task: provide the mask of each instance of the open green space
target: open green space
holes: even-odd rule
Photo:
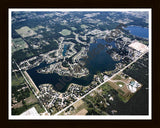
[[[36,109],[38,113],[44,113],[45,112],[44,108],[39,104],[41,103],[38,103],[33,106],[36,108]]]
[[[81,104],[76,107],[74,105],[67,109],[65,112],[68,112],[69,111],[71,115],[75,115],[81,111],[81,110],[86,109],[87,111],[88,106],[87,105],[84,101],[80,100],[79,102],[81,102],[83,102]],[[61,114],[61,115],[65,113],[64,112],[62,113]],[[75,103],[75,104],[79,103],[77,101],[77,103]]]
[[[102,91],[106,92],[111,90],[112,88],[107,81],[106,83],[105,83],[100,87],[102,90]]]
[[[46,28],[43,26],[39,25],[33,28],[32,29],[32,30],[37,31],[39,29]]]
[[[119,99],[125,103],[127,103],[133,95],[134,94],[132,94],[127,97],[125,97],[120,94],[118,94]]]
[[[26,42],[21,38],[14,38],[16,39],[12,39],[12,44],[13,42],[12,47],[12,53],[19,50],[26,48],[28,48],[28,46]]]
[[[117,75],[112,79],[115,80],[121,80],[123,78],[119,75]]]
[[[117,84],[116,85],[120,86],[119,85],[125,86],[124,85],[126,84],[120,81],[119,81],[115,83]]]
[[[83,24],[82,23],[81,28],[85,28],[83,29],[88,28],[88,26]]]
[[[87,115],[108,115],[107,111],[106,113],[107,107],[108,106],[107,103],[109,100],[108,94],[109,96],[109,94],[113,96],[115,92],[113,88],[112,88],[108,82],[104,83],[101,87],[99,87],[97,91],[92,92],[91,94],[86,96],[83,100],[87,105],[87,106],[86,110],[88,111]]]
[[[125,92],[123,91],[119,88],[120,89],[117,89],[118,92],[123,95]]]
[[[25,27],[21,27],[20,29],[16,29],[15,31],[24,38],[27,37],[32,36],[37,34],[37,33],[27,26],[23,26]]]
[[[74,31],[78,29],[74,27],[73,27],[70,28]]]
[[[63,29],[60,33],[61,34],[64,36],[67,36],[71,34],[71,31],[67,29]]]
[[[25,81],[23,77],[20,73],[21,72],[12,72],[12,86],[17,86],[21,85],[25,83]]]
[[[106,111],[107,105],[106,104],[106,100],[103,95],[99,95],[99,94],[95,92],[94,96],[89,96],[91,95],[86,96],[83,100],[87,105],[87,109],[86,110],[88,111],[87,115],[107,115]]]

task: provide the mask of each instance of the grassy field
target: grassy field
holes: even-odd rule
[[[91,92],[95,94],[93,95],[87,95],[83,100],[87,106],[86,110],[89,111],[85,114],[88,115],[107,115],[106,110],[107,107],[106,102],[106,97],[103,96],[105,95],[109,92],[105,92],[105,94],[100,93],[93,91],[95,92]]]
[[[12,53],[19,50],[26,48],[28,48],[28,46],[26,42],[20,38],[14,38],[16,39],[12,39],[12,44],[13,42],[12,47]]]
[[[100,88],[104,91],[110,91],[112,88],[108,82],[107,82],[103,84]]]
[[[20,74],[15,72],[13,73],[12,74],[12,86],[18,86],[25,83],[25,82],[24,78],[20,75],[18,75]]]
[[[82,100],[81,100],[77,102],[72,106],[70,107],[65,111],[59,114],[62,115],[86,115],[87,111],[88,113],[87,108],[87,104]]]
[[[24,83],[24,79],[25,78],[21,77],[16,78],[16,77],[12,79],[12,86],[16,86],[20,85]]]
[[[74,27],[71,27],[71,28],[73,31],[78,30]]]
[[[78,108],[80,106],[84,103],[81,99],[80,101],[74,104],[74,106],[73,104],[74,108]]]
[[[37,102],[37,100],[33,93],[31,91],[30,93],[30,97],[26,98],[25,100],[26,104],[31,104]]]
[[[113,79],[114,80],[121,80],[122,79],[120,75],[116,75]]]
[[[85,28],[83,29],[88,28],[88,26],[83,24],[82,23],[81,28]]]
[[[28,98],[26,98],[25,102],[26,100],[26,105],[31,105],[32,104],[36,109],[38,113],[42,113],[45,112],[44,108],[42,107],[35,96],[32,92],[30,92],[30,97]]]
[[[15,31],[24,38],[27,37],[32,36],[37,34],[37,33],[27,26],[23,26],[25,27],[21,27],[20,29],[16,29]]]
[[[46,27],[40,25],[34,28],[32,28],[32,30],[37,31],[39,29],[45,28]]]
[[[44,113],[45,111],[43,107],[38,103],[33,106],[36,108],[36,109],[38,113]]]
[[[85,114],[83,115],[87,114],[83,112],[79,112],[82,111],[82,110],[86,112],[87,110],[86,111],[87,107],[87,104],[82,100],[80,100],[80,101],[75,104],[79,103],[78,104],[78,105],[75,109],[74,113],[71,115],[80,115]]]
[[[115,83],[119,86],[120,85],[124,86],[126,84],[120,81],[119,81]]]
[[[87,111],[88,112],[84,107],[83,109],[76,113],[76,115],[86,115]]]
[[[125,103],[127,103],[133,95],[134,94],[131,94],[127,97],[121,96],[123,95],[118,94],[118,96],[122,102],[123,101]]]
[[[71,33],[71,31],[67,29],[63,29],[60,33],[61,34],[64,36],[70,35]]]
[[[101,87],[103,91],[102,93],[108,92],[107,91],[108,88],[108,91],[112,89],[116,90],[118,92],[118,96],[120,100],[126,103],[127,102],[128,102],[132,95],[132,93],[128,90],[126,85],[124,85],[126,84],[120,81],[116,82],[112,82],[110,81],[108,82],[101,86]],[[110,86],[105,86],[105,84],[108,85]],[[119,86],[121,83],[122,87]]]

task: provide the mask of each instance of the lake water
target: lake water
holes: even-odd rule
[[[129,30],[129,32],[133,35],[144,38],[147,38],[148,40],[149,33],[148,28],[144,28],[139,26],[129,26],[123,29]]]
[[[95,74],[98,72],[102,72],[106,70],[111,71],[109,70],[114,70],[116,62],[117,61],[114,61],[108,53],[106,53],[107,48],[105,46],[106,44],[110,44],[111,46],[111,43],[107,43],[106,41],[101,39],[97,39],[97,43],[92,43],[90,46],[88,54],[88,58],[86,62],[86,67],[89,69],[90,73]],[[114,44],[115,45],[113,42],[112,45]]]
[[[38,66],[27,71],[37,86],[38,88],[39,86],[39,85],[48,83],[53,85],[54,89],[61,92],[64,92],[67,88],[70,83],[75,83],[80,85],[85,86],[89,85],[93,78],[94,74],[105,71],[105,70],[109,71],[110,70],[114,70],[115,68],[115,64],[118,62],[116,62],[111,58],[109,54],[106,53],[105,43],[106,44],[108,43],[104,40],[100,39],[98,39],[96,43],[92,43],[89,48],[88,55],[88,57],[85,63],[86,63],[85,66],[89,71],[91,73],[87,76],[79,78],[72,78],[74,77],[68,78],[68,77],[65,79],[71,79],[68,81],[63,82],[65,77],[61,76],[60,77],[57,73],[43,74],[37,72],[37,69],[48,66],[49,65],[44,62],[42,63]],[[66,47],[65,45],[64,50],[66,53],[67,46]],[[61,83],[65,83],[66,84],[63,84]],[[114,43],[111,44],[114,45]]]
[[[65,43],[63,50],[63,54],[62,52],[63,56],[65,56],[66,53],[69,46],[70,45],[66,45]]]

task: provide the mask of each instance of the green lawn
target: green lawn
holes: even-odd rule
[[[133,95],[129,96],[130,97],[125,97],[119,94],[118,93],[118,97],[121,98],[119,99],[125,103],[127,103],[129,100]]]
[[[12,49],[12,53],[16,51],[18,51],[25,48],[28,48],[28,46],[26,42],[20,38],[14,38],[16,39],[12,39],[12,44],[13,42]]]
[[[118,93],[119,92],[123,95],[125,92],[120,89],[118,89]]]
[[[102,88],[102,90],[106,92],[106,91],[110,91],[112,88],[109,84],[108,82],[104,83],[100,88]]]
[[[83,24],[82,23],[81,28],[85,28],[83,29],[88,28],[88,26]]]
[[[73,31],[78,30],[74,27],[71,27],[71,28]]]
[[[33,106],[36,108],[36,109],[38,113],[44,113],[45,111],[43,107],[38,103]]]
[[[37,33],[27,26],[23,26],[25,27],[21,27],[20,29],[16,29],[15,31],[24,38],[25,37],[27,37],[32,36],[37,34]]]
[[[25,83],[25,81],[23,77],[24,76],[19,76],[18,74],[14,73],[12,73],[12,86],[18,86],[24,83]]]
[[[38,25],[40,26],[36,26],[35,28],[32,28],[32,30],[37,31],[39,29],[46,28],[44,26]]]
[[[61,34],[64,36],[70,35],[71,33],[71,31],[67,29],[63,29],[60,33]]]
[[[121,80],[122,79],[120,75],[116,75],[113,79],[114,80]]]
[[[117,84],[116,85],[120,86],[119,85],[125,86],[124,85],[126,84],[120,81],[115,83]]]

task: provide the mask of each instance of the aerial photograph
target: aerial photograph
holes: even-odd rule
[[[9,67],[9,107],[9,115],[10,119],[83,119],[91,118],[98,119],[104,119],[130,117],[138,116],[144,118],[150,115],[150,95],[151,91],[150,78],[150,61],[151,57],[150,24],[150,9],[133,9],[129,10],[125,9],[72,9],[10,9],[9,12]]]

